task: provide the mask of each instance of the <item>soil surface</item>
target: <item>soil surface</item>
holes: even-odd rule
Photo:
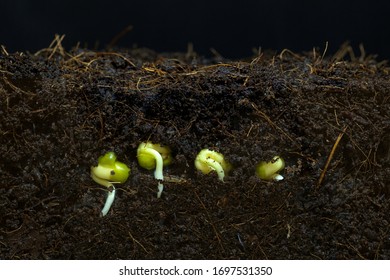
[[[331,57],[315,50],[310,53],[297,54],[286,50],[281,53],[261,53],[251,59],[230,62],[221,58],[204,59],[191,52],[182,54],[160,54],[143,49],[98,52],[85,49],[64,50],[58,37],[50,47],[35,54],[23,53],[10,54],[2,46],[0,63],[0,259],[390,259],[390,70],[387,64],[369,56],[356,56],[347,45]],[[97,164],[98,157],[109,151],[114,151],[120,160],[131,167],[130,178],[123,184],[116,184],[117,196],[107,216],[100,216],[108,191],[90,178],[90,167]],[[142,168],[137,164],[136,151],[139,143],[146,140],[167,145],[172,149],[174,162],[164,169],[165,188],[160,199],[156,198],[157,184],[152,172]],[[233,168],[222,183],[215,172],[205,176],[194,168],[194,158],[203,147],[223,153]],[[262,160],[271,160],[277,154],[285,159],[284,180],[277,182],[263,181],[255,176],[255,165]]]

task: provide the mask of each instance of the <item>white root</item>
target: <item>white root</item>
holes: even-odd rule
[[[114,201],[115,197],[116,190],[114,186],[112,186],[112,191],[108,191],[107,198],[104,206],[102,210],[101,209],[102,216],[108,215],[107,214],[111,207]]]

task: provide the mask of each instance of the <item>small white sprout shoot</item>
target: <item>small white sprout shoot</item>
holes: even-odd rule
[[[139,146],[137,150],[137,157],[139,165],[147,170],[151,170],[155,169],[154,176],[158,183],[158,187],[157,198],[160,198],[164,187],[162,183],[164,179],[163,172],[163,166],[169,165],[172,161],[171,151],[168,146],[163,146],[159,144],[154,144],[148,141],[149,142],[142,142]]]
[[[204,149],[200,151],[195,160],[195,167],[204,174],[208,174],[212,171],[218,172],[217,173],[218,177],[223,183],[225,175],[231,170],[231,165],[225,160],[223,155],[220,153],[208,149]]]
[[[108,213],[115,198],[116,191],[114,185],[116,183],[124,183],[128,179],[130,172],[130,168],[125,164],[116,160],[116,156],[114,152],[108,152],[103,156],[99,157],[97,166],[91,166],[91,176],[94,181],[100,185],[107,187],[109,189],[106,201],[104,206],[101,211],[103,217]]]
[[[270,180],[279,181],[284,179],[284,177],[277,172],[281,171],[285,166],[285,163],[283,159],[279,156],[275,156],[271,161],[267,162],[263,161],[258,164],[256,168],[256,173],[259,178],[270,181]]]

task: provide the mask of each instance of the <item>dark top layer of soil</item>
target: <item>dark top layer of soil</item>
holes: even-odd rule
[[[331,57],[324,57],[317,52],[298,54],[286,51],[276,55],[261,54],[252,60],[245,61],[203,60],[192,53],[160,55],[148,50],[127,50],[112,52],[97,52],[81,49],[66,52],[58,42],[36,54],[17,53],[9,55],[3,47],[0,59],[0,259],[362,259],[390,259],[390,90],[389,69],[385,63],[378,63],[371,57],[355,57],[348,46]],[[99,217],[108,192],[90,178],[90,167],[97,164],[98,157],[108,151],[115,151],[119,159],[131,167],[131,175],[126,183],[117,185],[117,195],[112,208],[106,217]],[[172,147],[174,163],[163,170],[166,178],[164,191],[160,200],[156,198],[157,184],[152,172],[140,168],[135,157],[139,142],[149,140]],[[194,169],[194,157],[203,147],[220,151],[234,167],[222,183],[215,174],[203,175]],[[254,171],[258,161],[271,159],[275,155],[281,155],[286,161],[282,182],[267,182],[256,177]]]

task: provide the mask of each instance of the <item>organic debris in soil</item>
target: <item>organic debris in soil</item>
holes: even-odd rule
[[[390,258],[390,82],[388,65],[377,61],[371,56],[356,57],[348,45],[332,56],[321,55],[317,50],[300,55],[287,50],[279,54],[261,53],[249,61],[206,60],[191,52],[184,54],[160,54],[144,49],[99,52],[77,48],[67,52],[62,47],[60,36],[49,47],[35,54],[23,53],[10,54],[2,46],[0,67],[0,259],[386,259]],[[111,210],[106,217],[99,216],[108,191],[98,185],[90,178],[90,167],[97,164],[98,156],[113,150],[122,161],[131,167],[130,177],[126,183],[117,185],[117,195]],[[157,184],[152,172],[137,166],[136,151],[139,143],[148,140],[172,147],[174,162],[163,171],[166,177],[164,191],[160,199],[156,198]],[[221,183],[215,173],[204,175],[194,169],[194,158],[203,147],[222,152],[234,168]],[[275,154],[285,158],[284,180],[277,182],[263,181],[255,176],[255,166],[259,161],[272,159]]]

